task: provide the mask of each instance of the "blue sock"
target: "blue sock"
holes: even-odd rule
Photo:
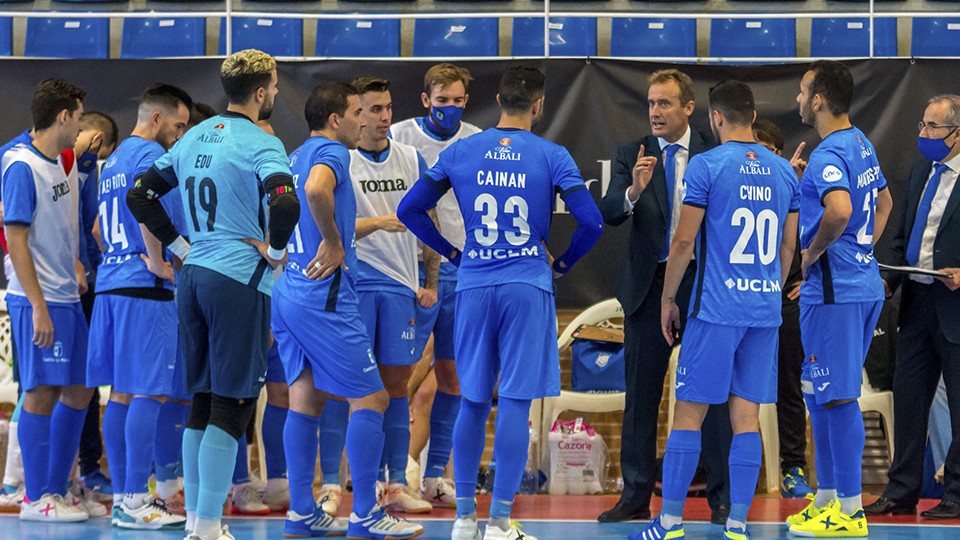
[[[221,518],[223,506],[229,492],[231,479],[231,474],[235,464],[238,441],[225,431],[215,425],[209,424],[205,430],[199,450],[198,463],[200,480],[198,494],[196,516],[200,519],[212,519],[216,520]]]
[[[176,479],[179,474],[179,470],[181,466],[183,434],[187,416],[189,412],[189,406],[178,403],[168,401],[161,406],[160,413],[158,418],[155,451],[156,475],[158,482]]]
[[[459,412],[461,400],[460,396],[437,391],[433,403],[430,420],[430,436],[429,449],[426,466],[423,473],[423,478],[437,478],[442,477],[452,449],[454,426]]]
[[[349,403],[345,401],[327,399],[320,418],[320,436],[319,449],[321,470],[324,484],[340,484],[339,472],[340,465],[345,443],[349,416]]]
[[[454,452],[456,456],[454,463],[454,472],[456,489],[457,507],[456,513],[458,517],[467,516],[476,512],[475,500],[476,488],[476,478],[485,444],[485,434],[486,424],[491,408],[491,402],[479,403],[463,398],[454,428],[453,439]]]
[[[834,476],[834,464],[831,447],[831,439],[828,421],[825,410],[822,405],[817,404],[813,394],[803,394],[805,399],[811,422],[815,449],[815,461],[818,490],[836,489],[837,485]]]
[[[107,405],[102,420],[102,431],[106,456],[112,483],[118,494],[125,488],[126,470],[126,446],[125,427],[128,414],[129,406],[110,400]]]
[[[408,460],[410,440],[410,427],[409,402],[407,397],[391,398],[387,409],[384,414],[383,428],[384,436],[384,444],[383,457],[389,470],[389,482],[402,484],[406,485],[406,468]]]
[[[493,498],[490,514],[491,519],[509,518],[515,494],[519,489],[528,455],[529,435],[529,427],[528,423],[531,401],[513,399],[500,396],[498,402],[498,419],[496,431],[494,452],[497,462],[497,473],[494,480]]]
[[[185,510],[190,513],[196,512],[198,504],[200,480],[199,463],[199,454],[204,432],[200,430],[185,428],[183,434],[182,463],[184,483],[184,496]]]
[[[49,478],[48,483],[51,493],[66,494],[68,477],[78,450],[87,408],[79,409],[74,409],[58,401],[51,416],[50,431],[50,449],[57,449],[49,454]]]
[[[732,441],[729,458],[730,495],[731,507],[729,519],[746,524],[747,515],[755,493],[761,465],[762,453],[761,437],[758,432],[747,432],[734,435]]]
[[[235,457],[235,466],[233,470],[232,479],[232,484],[241,484],[250,482],[249,471],[249,461],[246,435],[242,435],[237,441],[238,445]]]
[[[283,432],[283,444],[287,462],[289,466],[288,480],[290,496],[290,509],[301,515],[309,515],[313,513],[316,507],[312,489],[318,445],[318,429],[320,421],[318,417],[307,415],[290,409],[287,414]]]
[[[135,397],[129,407],[128,417],[131,421],[127,422],[125,432],[127,451],[126,477],[124,483],[114,485],[123,485],[126,493],[148,493],[148,481],[154,460],[147,456],[154,456],[158,421],[161,407],[161,403],[153,399],[145,397]]]
[[[826,410],[830,436],[830,446],[834,468],[834,476],[838,497],[843,498],[859,496],[862,492],[862,458],[865,441],[865,430],[861,411],[857,400]]]
[[[346,450],[353,480],[354,497],[353,510],[359,517],[367,517],[376,504],[375,485],[378,467],[384,443],[384,434],[383,430],[384,416],[376,411],[368,409],[361,409],[353,412],[348,425],[346,435]]]
[[[274,406],[268,403],[265,408],[263,417],[262,428],[263,447],[267,475],[267,479],[287,478],[287,468],[283,444],[283,433],[288,409]]]
[[[663,492],[663,501],[661,513],[679,518],[682,517],[686,496],[697,467],[701,450],[701,431],[679,430],[674,429],[669,435],[663,460],[663,478],[662,482]]]
[[[26,495],[31,502],[37,502],[48,490],[50,450],[51,416],[35,414],[22,410],[20,416],[18,427],[18,438],[21,448],[22,459],[24,468],[24,479]]]

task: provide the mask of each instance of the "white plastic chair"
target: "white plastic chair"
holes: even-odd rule
[[[623,411],[625,406],[625,392],[609,393],[586,393],[562,390],[560,396],[543,398],[539,427],[539,439],[541,443],[541,464],[546,462],[549,446],[543,443],[554,423],[563,411],[569,410],[596,413]],[[580,326],[585,324],[609,328],[622,328],[622,324],[611,321],[624,316],[622,307],[616,299],[611,298],[588,307],[571,322],[561,333],[558,339],[558,349],[562,351],[568,348],[574,340],[573,334]],[[534,403],[531,409],[531,420],[534,420],[538,404]]]
[[[884,430],[889,453],[889,457],[892,464],[894,452],[894,413],[893,392],[888,390],[880,391],[873,388],[870,383],[866,368],[863,369],[861,396],[858,401],[862,412],[876,412],[880,414],[884,425]]]

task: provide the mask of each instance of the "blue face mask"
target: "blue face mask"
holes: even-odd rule
[[[453,131],[458,125],[462,116],[464,108],[451,105],[443,107],[431,107],[430,116],[434,124],[442,130],[447,131]]]
[[[918,137],[918,148],[922,155],[927,159],[934,162],[941,162],[952,150],[954,146],[948,146],[945,142],[945,137],[941,139],[934,139]],[[947,135],[948,136],[952,135],[956,128]]]

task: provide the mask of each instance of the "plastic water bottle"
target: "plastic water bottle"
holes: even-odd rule
[[[528,426],[530,439],[528,446],[528,455],[523,475],[521,480],[520,491],[521,494],[536,494],[539,489],[539,472],[536,466],[537,461],[536,457],[538,444],[538,438],[536,430],[528,422]]]

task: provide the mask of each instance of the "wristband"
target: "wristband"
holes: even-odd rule
[[[278,250],[269,245],[267,252],[268,257],[274,260],[282,260],[286,253],[286,248]]]
[[[178,236],[168,247],[176,256],[182,260],[185,260],[190,250],[190,245],[182,236]]]

